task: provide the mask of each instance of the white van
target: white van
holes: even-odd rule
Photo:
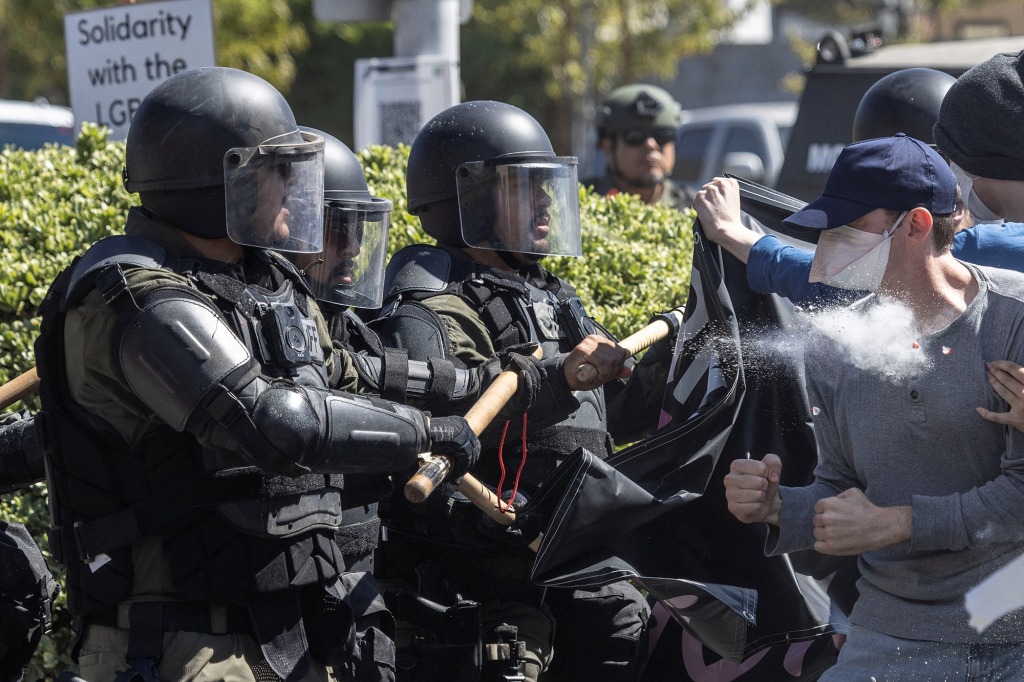
[[[0,148],[10,145],[23,149],[30,150],[39,149],[46,143],[74,144],[74,117],[71,108],[48,104],[45,99],[40,98],[33,102],[0,99]]]

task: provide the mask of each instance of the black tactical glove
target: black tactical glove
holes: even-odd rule
[[[45,479],[45,473],[43,449],[38,437],[34,417],[27,411],[6,413],[0,417],[0,494],[11,492]]]
[[[512,506],[516,514],[516,519],[514,523],[508,526],[499,523],[486,514],[479,510],[477,516],[477,529],[484,536],[490,539],[499,541],[504,544],[515,546],[523,546],[529,544],[543,531],[543,527],[540,523],[540,517],[522,513],[522,509],[526,506],[529,498],[521,492],[517,492]],[[503,502],[508,503],[511,491],[505,490],[502,496]],[[493,490],[492,485],[487,487]]]
[[[450,457],[454,465],[450,475],[452,479],[458,478],[467,472],[475,465],[479,458],[481,449],[479,441],[466,420],[460,416],[448,416],[444,417],[430,417],[429,432],[432,453]]]
[[[522,344],[517,346],[510,347],[499,353],[498,358],[503,371],[508,370],[516,372],[519,378],[519,384],[516,392],[496,415],[495,421],[500,423],[527,412],[539,394],[543,383],[546,379],[546,372],[532,354],[537,348],[536,344]]]

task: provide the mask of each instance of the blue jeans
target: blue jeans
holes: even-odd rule
[[[852,626],[848,638],[840,651],[837,663],[820,677],[819,682],[987,682],[1024,680],[1024,644],[963,644],[900,639],[857,626]]]

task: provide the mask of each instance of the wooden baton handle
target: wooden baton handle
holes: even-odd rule
[[[668,336],[673,330],[672,325],[666,320],[659,317],[638,331],[619,342],[619,345],[627,350],[630,356],[634,355],[649,347],[658,341]],[[591,383],[597,379],[597,369],[589,363],[583,363],[576,368],[576,379],[585,384]],[[674,315],[680,327],[683,319],[683,311],[678,307],[666,313]]]
[[[0,410],[5,409],[11,405],[35,393],[38,388],[40,381],[36,367],[33,367],[8,382],[0,387]]]
[[[479,436],[518,389],[519,377],[515,371],[505,369],[498,376],[466,414],[465,418],[474,434]],[[412,503],[422,503],[451,470],[452,464],[449,457],[425,454],[420,456],[424,462],[416,474],[412,476],[406,484],[404,490],[405,497]],[[487,508],[477,504],[480,508],[489,514],[492,507],[497,511],[497,496],[492,494],[493,500],[489,500]],[[531,355],[537,359],[541,359],[543,352],[539,346]],[[478,487],[491,492],[470,476],[468,478]],[[468,493],[460,488],[460,492],[473,499]],[[466,480],[467,474],[462,479]]]

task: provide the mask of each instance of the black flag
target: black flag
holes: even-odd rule
[[[782,485],[803,485],[810,481],[817,455],[801,369],[748,341],[792,325],[794,308],[779,297],[759,295],[748,289],[744,265],[706,240],[698,223],[695,228],[691,289],[666,388],[660,430],[654,438],[623,450],[604,462],[582,450],[551,475],[523,513],[539,508],[549,520],[532,575],[537,584],[586,587],[629,577],[654,597],[655,640],[644,678],[651,680],[739,681],[813,680],[834,661],[837,650],[832,635],[845,631],[846,621],[820,582],[837,568],[816,556],[764,557],[764,524],[742,524],[727,511],[722,481],[733,459],[776,453],[784,460]],[[742,183],[743,209],[766,231],[781,232],[779,221],[802,206],[802,202],[750,183]]]

